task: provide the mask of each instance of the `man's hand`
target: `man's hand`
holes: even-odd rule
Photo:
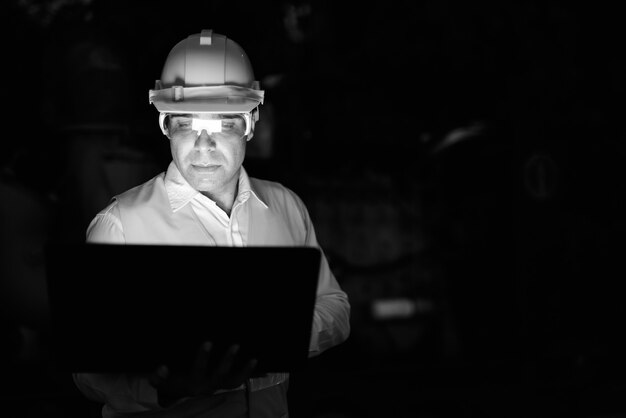
[[[210,367],[213,347],[212,343],[206,341],[199,349],[192,367],[188,372],[173,372],[165,365],[160,366],[149,378],[150,383],[156,388],[161,406],[167,407],[182,398],[213,394],[216,390],[236,388],[246,381],[252,374],[258,362],[254,359],[247,360],[241,365],[237,355],[239,350],[237,345],[231,346],[214,367]]]

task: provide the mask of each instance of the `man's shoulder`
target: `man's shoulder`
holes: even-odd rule
[[[299,196],[292,190],[288,187],[279,182],[269,180],[250,177],[251,186],[253,191],[263,200],[273,201],[278,200],[284,201],[286,199],[294,201],[299,204],[300,200]]]
[[[291,234],[306,233],[310,220],[307,209],[302,199],[290,188],[279,182],[254,178],[250,178],[251,186],[253,191],[257,196],[266,206],[269,211],[282,219],[284,223]],[[305,236],[303,235],[296,238],[294,242],[304,242]]]
[[[288,190],[285,186],[278,182],[265,179],[262,179],[254,177],[250,177],[250,181],[253,188],[256,191],[262,192],[263,191],[280,192],[284,192]]]
[[[160,173],[149,180],[145,182],[114,196],[113,200],[124,202],[132,202],[138,199],[142,195],[147,193],[151,193],[156,186],[163,185],[163,178],[166,173]]]

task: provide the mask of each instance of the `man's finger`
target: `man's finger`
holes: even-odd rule
[[[251,376],[255,369],[258,363],[257,359],[252,359],[247,362],[246,363],[243,368],[239,374],[239,378],[242,380],[246,380],[247,379]]]
[[[251,359],[245,363],[239,371],[231,374],[228,378],[224,385],[224,388],[228,389],[237,387],[246,381],[251,376],[255,369],[257,365],[258,361],[255,359]]]
[[[231,371],[234,361],[236,355],[239,350],[239,346],[235,344],[229,348],[220,361],[216,370],[215,373],[219,381],[223,375],[224,376],[228,375]]]
[[[167,366],[163,365],[162,365],[157,368],[155,372],[154,372],[148,376],[149,383],[154,387],[158,387],[160,385],[168,378],[169,374],[169,370]]]
[[[200,346],[200,348],[197,353],[193,369],[198,375],[203,376],[206,372],[208,365],[208,358],[213,346],[211,342],[207,341]]]

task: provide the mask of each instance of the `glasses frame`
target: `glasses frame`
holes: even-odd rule
[[[209,114],[231,114],[242,115],[246,123],[246,128],[243,137],[249,136],[252,130],[252,125],[253,121],[252,112],[202,112]],[[164,135],[169,137],[169,133],[164,123],[166,117],[174,115],[190,115],[190,113],[169,113],[161,112],[159,116],[159,125]],[[201,135],[199,131],[198,136]]]

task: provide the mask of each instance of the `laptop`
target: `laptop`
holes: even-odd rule
[[[150,373],[162,364],[183,369],[191,366],[203,341],[212,341],[214,354],[223,354],[233,343],[240,346],[241,359],[257,358],[256,375],[273,372],[291,372],[307,360],[321,257],[321,250],[310,247],[229,247],[91,244],[91,243],[48,245],[46,252],[48,295],[50,307],[52,354],[61,370],[72,372],[113,373]],[[213,362],[220,357],[212,356]]]

